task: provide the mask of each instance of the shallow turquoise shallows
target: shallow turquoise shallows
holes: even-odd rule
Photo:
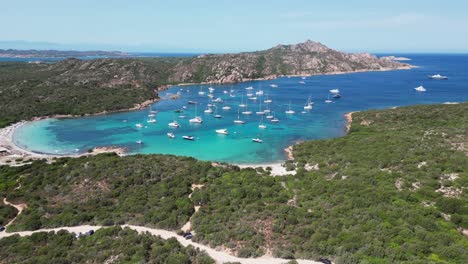
[[[200,85],[174,87],[161,94],[163,100],[152,105],[151,110],[156,111],[156,123],[147,123],[151,109],[98,116],[70,119],[50,119],[28,123],[17,130],[14,135],[15,144],[36,152],[56,154],[66,154],[86,152],[90,148],[102,146],[115,146],[126,147],[131,154],[142,153],[158,153],[191,156],[204,160],[208,160],[255,164],[274,162],[285,159],[284,148],[298,141],[304,140],[330,138],[344,135],[345,122],[343,114],[352,111],[427,103],[457,102],[468,101],[468,77],[464,71],[468,64],[468,55],[404,55],[412,58],[411,63],[421,67],[416,69],[386,72],[373,72],[338,75],[308,77],[304,80],[298,77],[228,85],[211,85],[214,89],[214,99],[221,98],[223,103],[210,102],[207,96],[209,85]],[[254,113],[249,116],[240,113],[240,118],[247,123],[243,125],[237,125],[233,122],[238,116],[238,110],[241,103],[248,104],[248,109]],[[265,116],[257,115],[257,111],[264,111],[268,107],[280,121],[274,125]],[[426,76],[438,73],[449,76],[448,80],[430,80]],[[203,124],[190,124],[189,119],[197,115],[203,118]],[[329,89],[340,89],[342,97],[338,99],[333,99]],[[314,103],[312,110],[303,112],[309,95]],[[215,104],[212,114],[203,113],[209,103]],[[229,130],[229,135],[216,134],[215,130],[224,128]],[[418,93],[413,89],[422,84],[428,91]],[[171,128],[167,125],[174,120],[180,123],[180,128]],[[179,92],[181,99],[171,100],[169,95]],[[181,138],[185,135],[193,136],[196,140],[190,141]],[[252,93],[258,100],[248,100],[247,93]],[[261,138],[263,143],[252,142],[252,138]],[[172,140],[166,135],[171,131],[176,137]],[[188,100],[199,102],[198,106],[188,104]],[[291,115],[284,113],[290,108],[296,113]],[[268,127],[262,130],[258,127],[261,122]],[[201,86],[206,95],[198,95]],[[222,110],[222,106],[231,106],[231,110]],[[263,96],[254,94],[261,90],[265,92]],[[223,116],[219,119],[213,117],[216,113]],[[185,107],[181,114],[174,111]],[[263,102],[269,99],[273,100],[269,105]],[[250,86],[255,89],[249,91],[244,88]],[[325,103],[329,96],[332,103]],[[138,122],[142,124],[142,128],[137,127]],[[248,111],[241,107],[240,112]],[[271,87],[274,83],[278,88]],[[143,143],[137,144],[140,139]]]

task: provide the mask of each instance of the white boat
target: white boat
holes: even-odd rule
[[[305,84],[305,82],[303,81],[299,81],[300,84]]]
[[[286,114],[293,114],[296,112],[293,110],[291,110],[291,101],[289,104],[288,110],[285,111]]]
[[[278,88],[278,85],[276,84],[270,84],[270,87],[274,88]]]
[[[182,136],[183,139],[192,141],[196,139],[192,136]]]
[[[187,109],[187,107],[185,106],[183,106],[182,109]]]
[[[272,111],[270,109],[266,109],[262,111],[265,113],[266,115],[266,113],[270,113]]]
[[[244,88],[247,90],[253,90],[253,87],[251,86]]]
[[[220,134],[227,135],[229,134],[227,129],[218,129],[217,131],[216,129],[216,133]]]
[[[157,119],[151,118],[147,120],[147,123],[156,123],[157,121],[155,120]],[[138,125],[137,127],[139,127]]]
[[[333,89],[329,90],[330,93],[337,94],[340,92],[339,89]]]
[[[217,118],[222,118],[222,115],[218,114],[215,114],[214,117]]]
[[[313,101],[312,103],[311,98],[310,95],[305,106],[304,107],[305,110],[311,110],[313,107]]]
[[[185,115],[179,115],[178,118],[182,118],[183,119],[188,117]]]
[[[245,124],[245,121],[241,120],[240,119],[240,112],[239,114],[240,110],[238,110],[238,116],[237,120],[234,120],[234,123],[239,124]]]
[[[273,123],[278,123],[279,121],[279,119],[277,118],[273,118],[273,120],[272,118],[270,122]]]
[[[273,115],[269,115],[265,117],[268,119],[273,119],[275,117]]]
[[[156,115],[152,113],[147,115],[149,116],[147,117],[155,117]]]
[[[197,93],[200,95],[205,95],[205,92],[204,92],[202,87],[200,87],[200,91]]]
[[[201,117],[196,116],[196,117],[193,118],[188,121],[191,123],[202,123],[203,121]]]
[[[210,98],[214,98],[214,95],[210,93],[208,96]]]
[[[427,77],[431,79],[442,80],[447,80],[448,78],[447,76],[443,76],[439,74],[434,74],[436,75],[431,75]]]
[[[265,113],[265,111],[257,111],[256,114],[259,115],[264,115]]]
[[[261,90],[260,90],[255,93],[255,94],[259,96],[263,95],[265,93]]]
[[[307,78],[304,76],[300,78],[303,80],[305,80]]]
[[[206,108],[208,109],[204,110],[204,113],[211,114],[213,112],[211,108]]]
[[[175,134],[173,133],[167,133],[167,136],[172,139],[173,138],[175,138]]]
[[[245,115],[251,115],[252,113],[252,111],[243,111],[242,114]]]
[[[341,96],[338,92],[337,94],[335,94],[334,93],[333,98],[337,99],[341,98]]]
[[[222,99],[218,97],[219,98],[217,98],[214,100],[212,101],[215,102],[219,103],[224,101]]]
[[[256,143],[262,143],[263,141],[259,138],[253,138],[252,141]]]
[[[247,93],[246,96],[248,97],[252,97],[253,95],[253,93]]]
[[[224,106],[223,105],[222,110],[231,110],[231,107],[229,106]]]
[[[257,97],[250,97],[247,99],[252,100],[257,100]]]
[[[228,91],[226,90],[223,91],[224,94],[228,94]]]
[[[415,91],[421,92],[425,92],[426,90],[423,86],[419,86],[413,89],[417,90]]]
[[[174,121],[168,124],[170,127],[174,127],[175,128],[180,127],[180,124],[176,121]]]
[[[248,106],[245,104],[240,104],[239,107],[240,107],[244,108]]]
[[[263,115],[260,122],[261,123],[257,126],[261,129],[266,129],[267,127],[263,122]]]
[[[232,93],[230,93],[230,97],[234,97],[236,96]]]
[[[134,125],[138,128],[143,128],[143,125],[140,123],[138,123]]]
[[[208,89],[211,93],[212,92],[215,90],[213,87],[209,87]]]
[[[207,104],[208,107],[213,107],[215,105],[211,104]]]
[[[325,100],[325,103],[331,103],[334,101],[330,100],[329,95],[328,96],[327,100]]]
[[[139,144],[143,144],[143,141],[141,140],[137,140],[136,143]]]

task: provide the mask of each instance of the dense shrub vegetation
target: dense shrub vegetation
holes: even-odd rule
[[[271,177],[268,171],[248,169],[239,170],[235,167],[214,167],[209,163],[188,158],[160,155],[139,155],[120,158],[114,155],[101,155],[79,159],[63,158],[50,164],[40,161],[20,167],[0,167],[0,196],[6,196],[10,202],[24,202],[29,206],[9,230],[22,230],[87,223],[96,224],[133,223],[172,229],[181,227],[194,212],[193,205],[201,205],[200,210],[193,215],[192,222],[196,234],[194,240],[214,246],[222,245],[243,257],[256,256],[268,253],[285,258],[317,258],[324,255],[340,263],[468,263],[468,239],[460,232],[468,227],[468,201],[466,191],[468,184],[468,103],[457,105],[441,105],[419,106],[355,113],[349,135],[341,138],[304,142],[294,147],[294,161],[290,165],[297,168],[297,175],[284,177]],[[193,183],[204,185],[188,198]]]
[[[201,252],[190,246],[184,247],[174,238],[166,240],[147,234],[140,235],[137,232],[127,228],[122,230],[120,227],[111,227],[97,230],[95,234],[91,236],[83,236],[77,239],[74,234],[64,231],[60,231],[55,234],[53,233],[40,232],[26,237],[21,237],[17,235],[5,238],[0,240],[0,263],[18,263],[45,264],[58,263],[62,264],[71,263],[147,263],[181,264],[183,263],[210,264],[215,262],[203,252]]]

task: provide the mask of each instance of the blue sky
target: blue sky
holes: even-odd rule
[[[126,0],[0,0],[0,48],[7,46],[12,48],[25,47],[75,49],[98,49],[136,51],[171,52],[229,52],[258,50],[268,48],[280,43],[285,44],[301,42],[307,39],[319,41],[333,48],[345,51],[393,52],[468,52],[468,0],[454,0],[437,1],[429,0],[394,0],[390,1],[366,0],[341,1],[335,0],[322,1],[308,0],[231,1],[225,0],[208,1],[204,0],[136,0],[132,1]]]

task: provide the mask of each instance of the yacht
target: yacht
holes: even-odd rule
[[[196,117],[193,118],[188,121],[191,123],[202,123],[203,121],[201,117],[196,116]]]
[[[228,91],[226,90],[223,91],[224,94],[228,94]]]
[[[261,96],[265,93],[261,90],[260,90],[255,93],[255,94],[259,96]]]
[[[270,84],[270,87],[274,88],[278,88],[278,85],[276,84]]]
[[[153,113],[150,114],[148,114],[148,117],[155,117],[157,115]]]
[[[143,128],[143,125],[141,123],[137,123],[135,126],[138,128]]]
[[[209,114],[211,114],[213,112],[211,108],[209,106],[205,111],[204,109],[204,113]]]
[[[339,89],[333,89],[329,90],[330,93],[337,94],[340,92]]]
[[[147,123],[156,123],[157,122],[156,119],[152,118],[151,118],[147,120]],[[137,123],[137,127],[140,127],[138,125]]]
[[[252,100],[257,100],[257,97],[250,97],[247,99]]]
[[[447,80],[448,78],[447,76],[443,76],[439,74],[434,74],[436,75],[431,75],[427,77],[431,79],[442,80]]]
[[[305,84],[305,81],[299,81],[300,84]]]
[[[175,134],[173,133],[167,133],[167,136],[172,139],[175,138]]]
[[[231,107],[229,106],[224,106],[223,105],[222,110],[231,110]]]
[[[214,99],[214,95],[211,93],[207,96],[212,99],[213,97]]]
[[[209,87],[208,89],[211,94],[215,89],[213,87]]]
[[[289,104],[288,110],[285,111],[286,114],[293,114],[296,112],[293,110],[291,110],[291,101]]]
[[[334,101],[330,100],[329,95],[328,96],[326,101],[325,99],[325,103],[331,103]]]
[[[246,110],[248,111],[243,111],[242,114],[245,115],[251,115],[252,113],[252,111],[250,111]]]
[[[252,97],[253,95],[253,93],[247,93],[247,95],[246,93],[247,97]]]
[[[180,127],[180,125],[177,121],[174,121],[168,124],[171,128],[172,127],[176,128]]]
[[[261,129],[266,129],[267,127],[263,122],[263,115],[260,122],[261,123],[257,126]]]
[[[335,94],[334,93],[333,98],[337,99],[342,97],[341,96],[338,92],[337,94]]]
[[[219,118],[217,119],[222,118],[222,115],[218,114],[216,114],[215,113],[214,118]]]
[[[192,141],[196,139],[192,136],[182,136],[183,139]]]
[[[262,143],[263,141],[259,138],[253,138],[252,141],[256,143]]]
[[[216,129],[216,133],[220,134],[227,135],[229,134],[227,129],[218,129],[217,131]]]
[[[199,103],[195,101],[188,101],[188,104],[195,105]]]
[[[253,87],[251,86],[244,88],[247,90],[253,90]]]
[[[222,99],[218,97],[219,98],[217,98],[214,100],[212,101],[215,102],[219,103],[224,101]]]
[[[311,98],[310,95],[305,106],[304,107],[305,110],[312,110],[313,106],[313,101],[312,103]]]
[[[427,90],[422,86],[420,86],[413,89],[417,90],[416,91],[420,92],[424,92]]]
[[[141,140],[137,140],[136,143],[139,144],[143,144],[143,141]]]

